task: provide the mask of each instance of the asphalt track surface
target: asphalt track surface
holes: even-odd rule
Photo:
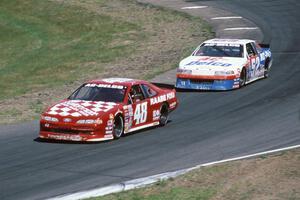
[[[133,134],[116,141],[92,144],[54,143],[42,143],[34,140],[38,134],[38,125],[36,121],[19,125],[0,126],[0,200],[14,199],[41,199],[67,193],[104,186],[118,182],[193,166],[203,163],[238,156],[294,145],[300,144],[300,14],[300,2],[296,0],[251,0],[231,0],[229,1],[200,1],[200,5],[216,6],[240,15],[253,21],[263,30],[265,43],[270,41],[274,57],[274,61],[270,78],[253,83],[242,89],[228,92],[191,92],[179,93],[180,107],[171,115],[171,121],[165,128],[155,128]]]

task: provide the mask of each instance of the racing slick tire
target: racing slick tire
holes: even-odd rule
[[[124,131],[124,120],[122,116],[122,114],[121,116],[120,114],[116,116],[114,120],[113,129],[113,135],[114,139],[118,139],[123,135]]]
[[[244,68],[243,68],[240,74],[239,87],[241,88],[245,86],[246,82],[246,77],[247,77],[246,73],[246,69]]]
[[[169,110],[168,105],[169,104],[165,103],[161,106],[160,112],[159,125],[161,126],[165,126],[168,122],[169,114]]]
[[[269,76],[269,65],[270,61],[267,57],[264,68],[265,69],[264,74],[264,78],[268,78]]]

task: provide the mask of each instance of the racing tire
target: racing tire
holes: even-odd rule
[[[160,113],[159,124],[160,126],[164,126],[168,123],[169,113],[168,105],[165,103],[161,106]]]
[[[268,78],[269,76],[269,59],[267,59],[265,63],[264,70],[265,68],[264,74],[264,78]]]
[[[124,120],[122,116],[121,115],[117,115],[114,120],[113,129],[113,135],[114,139],[118,139],[123,135],[124,131]]]
[[[244,68],[243,68],[240,74],[239,87],[241,88],[245,86],[246,82],[246,77],[247,77],[246,73],[246,69]]]

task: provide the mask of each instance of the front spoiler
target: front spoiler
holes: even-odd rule
[[[114,139],[112,134],[106,135],[102,136],[104,137],[100,137],[97,135],[78,134],[69,134],[57,133],[45,131],[40,131],[39,136],[39,138],[44,139],[54,140],[65,141],[84,142],[96,142],[110,140]]]
[[[222,91],[226,90],[230,90],[234,89],[239,88],[239,78],[237,78],[230,80],[203,80],[187,79],[177,78],[176,82],[175,87],[179,89],[184,89],[203,90],[222,90]]]

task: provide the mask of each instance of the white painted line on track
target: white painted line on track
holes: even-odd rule
[[[225,19],[223,20],[230,19],[242,19],[242,17],[240,16],[228,16],[226,17],[214,17],[210,19],[215,20],[222,20]]]
[[[208,163],[202,164],[196,167],[200,167],[213,165],[227,162],[240,160],[244,159],[251,158],[264,155],[275,153],[283,151],[285,151],[293,149],[300,148],[300,144],[298,145],[296,145],[288,147],[272,150],[261,152],[253,154],[243,156],[227,159],[222,160]]]
[[[243,30],[255,30],[259,28],[257,27],[237,27],[233,28],[226,28],[223,30],[228,31]]]
[[[168,172],[147,177],[132,180],[121,183],[108,186],[85,191],[77,192],[76,193],[63,195],[47,199],[50,200],[76,200],[94,197],[108,195],[108,194],[120,192],[143,187],[153,184],[159,181],[166,180],[170,178],[174,178],[178,176],[186,173],[193,170],[198,169],[202,167],[214,165],[232,161],[235,161],[250,158],[279,152],[293,149],[300,148],[300,144],[288,147],[272,150],[257,153],[233,158],[216,161],[198,165],[194,167],[180,170],[172,172]]]
[[[209,7],[207,6],[192,6],[188,7],[183,7],[180,9],[184,10],[195,9],[201,9]]]

